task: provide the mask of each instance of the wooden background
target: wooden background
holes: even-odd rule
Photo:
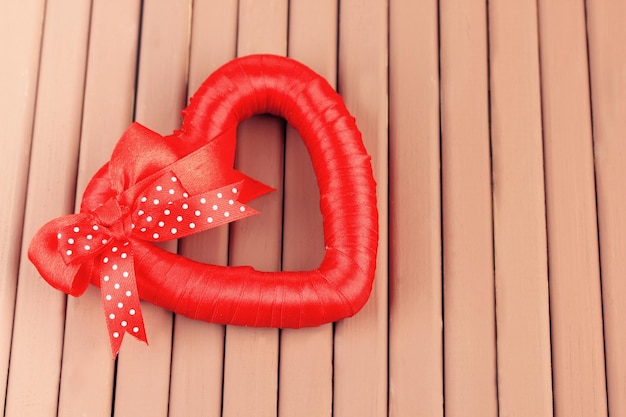
[[[0,0],[0,191],[3,205],[0,235],[0,397],[5,416],[295,416],[586,417],[626,417],[626,213],[623,208],[626,167],[626,1],[620,0],[340,0]],[[134,119],[164,135],[178,127],[185,102],[211,71],[234,57],[259,52],[287,55],[306,63],[337,87],[362,130],[378,184],[381,241],[374,292],[365,308],[353,318],[316,328],[299,330],[253,329],[194,322],[145,303],[149,348],[127,336],[117,361],[112,361],[98,292],[93,288],[76,300],[52,289],[38,275],[24,254],[34,232],[49,219],[75,211],[87,181],[106,160],[119,136]],[[314,268],[324,254],[317,191],[308,156],[295,131],[278,119],[265,116],[251,119],[240,126],[237,165],[243,171],[277,188],[276,192],[252,203],[263,215],[168,245],[169,249],[208,263],[250,264],[262,270]]]

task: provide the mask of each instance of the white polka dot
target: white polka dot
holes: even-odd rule
[[[146,221],[149,222],[153,221],[152,220],[152,218],[153,217],[150,216],[146,217]]]
[[[108,242],[108,240],[106,239],[102,239],[102,244],[107,244]]]
[[[110,250],[114,253],[118,251],[118,247],[114,247]]]
[[[131,229],[135,229],[136,225],[133,223],[131,223]]]
[[[67,256],[71,256],[73,252],[71,251],[73,250],[67,250],[66,253]]]
[[[74,242],[75,242],[73,238],[69,238],[68,241],[69,244],[74,244]]]
[[[110,262],[109,261],[108,257],[104,257],[106,258],[103,258],[102,262],[106,264],[106,263]]]
[[[127,322],[126,321],[122,321],[121,324],[122,327],[126,327],[127,326]]]
[[[229,217],[230,214],[227,210],[224,214],[225,217]]]
[[[92,248],[88,245],[85,245],[84,248],[85,250],[89,250]]]
[[[221,193],[217,193],[217,197],[220,198],[224,197],[222,196],[224,195],[220,192]]]
[[[117,307],[121,309],[122,307],[123,309],[123,303],[119,302],[118,301]]]
[[[80,231],[79,227],[74,227],[73,230],[74,232],[78,233]]]
[[[217,205],[213,205],[212,208],[215,212],[218,208],[218,206]]]
[[[125,295],[129,297],[130,297],[132,293],[130,292],[132,291],[126,291]]]
[[[184,198],[188,198],[189,196],[187,192],[183,192],[183,196]]]
[[[94,231],[100,230],[99,229],[98,225],[94,225],[93,228]]]
[[[200,210],[196,210],[194,214],[197,216],[200,216],[201,214]]]
[[[124,278],[127,278],[129,276],[129,272],[128,271],[124,271],[122,274]]]
[[[171,179],[172,182],[176,182],[177,180],[178,179],[174,176],[172,176]]]
[[[234,204],[234,200],[230,199],[232,200],[229,200],[228,204],[229,202],[229,205],[233,205]]]
[[[176,228],[172,228],[171,230],[171,234],[175,234],[177,233],[177,229]]]
[[[213,218],[212,217],[208,217],[207,220],[208,223],[212,223],[213,222]]]
[[[122,259],[126,259],[127,257],[127,253],[123,253],[120,255]]]
[[[179,222],[181,222],[183,219],[183,217],[181,216],[177,216],[176,220]]]
[[[162,191],[162,189],[163,189],[161,185],[157,185],[155,188],[156,188],[156,191]]]
[[[115,283],[114,286],[115,289],[119,289],[120,288],[120,284],[119,283]]]
[[[105,275],[103,278],[104,281],[107,282],[111,279],[110,278],[108,275]]]
[[[146,202],[147,200],[147,196],[146,198],[145,196],[141,198],[141,202]]]
[[[153,236],[154,239],[158,239],[159,238],[159,234],[158,233],[154,233]]]
[[[114,270],[117,270],[118,269],[118,265],[117,264],[113,264],[111,268]]]
[[[194,229],[196,225],[195,226],[195,222],[194,224],[193,222],[189,224],[189,228]]]
[[[135,315],[136,311],[134,309],[130,309],[129,312],[130,315]]]
[[[145,212],[143,210],[139,210],[137,214],[140,216],[144,214]]]
[[[140,330],[139,329],[138,327],[134,327],[133,330],[134,333],[136,333]]]
[[[129,244],[129,242],[127,241],[122,245],[124,246],[128,246]]]
[[[158,224],[159,227],[162,227],[166,224],[162,221],[160,221]]]
[[[175,191],[174,189],[169,189],[169,194],[172,195],[176,192]]]
[[[111,320],[115,319],[115,314],[111,313],[109,316],[109,317]]]
[[[118,332],[114,332],[113,335],[114,338],[118,338],[119,337],[119,333]]]
[[[147,229],[144,227],[139,230],[142,232],[146,232]]]
[[[62,238],[62,234],[60,233],[57,234],[57,239],[61,239]]]
[[[237,188],[232,188],[232,190],[231,190],[233,194],[236,194],[238,192]]]
[[[106,298],[107,301],[110,301],[112,298],[113,297],[109,294],[107,294],[105,298]]]
[[[188,210],[188,206],[189,207],[187,203],[184,203],[182,206],[182,208],[186,210],[187,208]]]
[[[245,211],[245,207],[243,206],[241,206],[240,209],[241,212],[244,212]]]
[[[170,215],[170,213],[171,213],[169,209],[165,209],[167,210],[164,210],[164,214],[166,215]]]
[[[205,199],[207,198],[201,198],[200,201],[201,204],[205,204],[207,200]]]
[[[159,204],[159,200],[158,199],[154,199],[153,202],[154,205],[158,205]]]

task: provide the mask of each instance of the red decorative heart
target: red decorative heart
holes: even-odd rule
[[[188,317],[215,323],[265,327],[298,328],[331,322],[356,314],[368,299],[373,283],[378,239],[378,222],[374,181],[370,161],[353,118],[340,97],[324,79],[305,66],[291,59],[269,55],[254,55],[234,60],[220,68],[203,83],[185,111],[182,128],[165,138],[137,124],[131,125],[114,150],[110,162],[97,172],[85,191],[80,213],[53,220],[40,229],[29,246],[29,257],[46,280],[56,288],[76,296],[82,294],[90,282],[101,288],[107,323],[114,354],[118,350],[125,331],[145,341],[139,298]],[[310,271],[262,272],[249,267],[226,267],[202,264],[160,249],[151,242],[178,238],[257,213],[244,204],[271,189],[233,169],[237,124],[259,112],[283,116],[301,135],[311,156],[320,191],[326,252],[319,268]]]

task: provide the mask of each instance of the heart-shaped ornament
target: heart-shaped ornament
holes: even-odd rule
[[[378,242],[378,219],[374,181],[370,161],[353,118],[340,97],[322,77],[295,60],[271,55],[252,55],[231,61],[212,74],[203,84],[183,112],[184,120],[181,129],[166,138],[135,123],[124,134],[114,149],[111,160],[97,172],[85,190],[80,212],[52,220],[40,229],[30,244],[29,257],[43,277],[55,288],[75,296],[80,296],[91,282],[100,288],[114,357],[126,332],[144,341],[146,337],[139,301],[141,299],[188,317],[214,323],[262,327],[296,328],[320,325],[355,315],[363,306],[371,293]],[[323,218],[325,255],[319,267],[311,271],[262,272],[249,267],[226,267],[199,263],[158,248],[154,243],[179,238],[256,214],[246,203],[272,189],[233,169],[237,125],[251,115],[268,113],[283,117],[299,132],[310,154],[321,194],[320,207]]]

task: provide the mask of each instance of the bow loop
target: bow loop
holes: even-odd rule
[[[132,214],[134,233],[139,239],[154,241],[165,241],[180,238],[250,216],[258,213],[256,210],[238,201],[245,181],[239,181],[196,195],[190,195],[178,177],[172,172],[168,172],[148,186],[136,204]]]
[[[28,256],[42,276],[51,286],[73,296],[79,296],[83,294],[89,284],[93,266],[93,256],[71,258],[75,251],[69,247],[76,244],[75,239],[73,245],[69,240],[74,232],[75,227],[87,229],[88,225],[93,224],[94,215],[87,213],[78,213],[57,218],[49,222],[37,231],[32,240],[28,250]]]
[[[100,253],[110,239],[111,236],[107,229],[98,225],[95,216],[90,216],[90,220],[86,219],[60,228],[57,234],[58,246],[58,250],[63,259],[66,264],[83,264],[88,258],[93,258]]]

